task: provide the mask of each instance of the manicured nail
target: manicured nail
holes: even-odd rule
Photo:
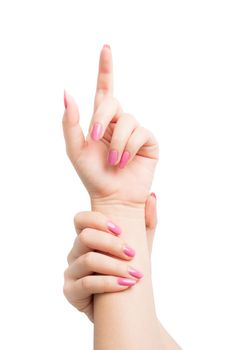
[[[123,248],[123,251],[127,256],[132,257],[135,255],[135,251],[130,247],[127,245],[126,244]]]
[[[103,48],[106,48],[111,49],[110,46],[111,45],[105,44],[104,44]]]
[[[96,141],[100,139],[101,134],[102,130],[102,125],[99,123],[95,123],[92,130],[91,135],[92,139]]]
[[[64,91],[64,105],[66,109],[67,107],[67,97],[65,89]]]
[[[156,196],[154,192],[153,191],[150,195],[154,197],[155,199],[156,197]]]
[[[117,235],[120,235],[121,233],[122,232],[120,227],[111,222],[108,222],[107,225],[108,229],[112,232]]]
[[[120,168],[124,168],[130,157],[130,153],[128,151],[124,151],[124,152],[121,158],[119,165]]]
[[[126,278],[120,278],[120,276],[117,280],[118,284],[124,286],[132,286],[136,284],[136,280],[134,280]]]
[[[128,270],[129,274],[136,278],[142,278],[144,275],[139,271],[133,268],[134,267],[129,267]]]
[[[114,165],[116,162],[118,158],[118,152],[115,150],[111,150],[108,155],[108,162],[110,165]]]

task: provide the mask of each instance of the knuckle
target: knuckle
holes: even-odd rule
[[[131,122],[136,123],[137,123],[137,120],[136,119],[132,114],[128,113],[124,113],[123,116],[123,118],[127,120],[127,121],[131,123]]]
[[[81,279],[82,289],[88,291],[90,291],[92,287],[92,281],[91,276],[86,276]]]
[[[113,96],[109,96],[109,100],[110,99],[112,103],[114,103],[116,107],[120,105],[119,101]]]
[[[142,133],[148,134],[150,131],[144,127],[140,125],[139,127],[138,125],[138,130],[141,134]]]
[[[79,237],[76,235],[75,239],[74,239],[72,248],[71,253],[72,251],[72,250],[78,246],[79,241]]]
[[[148,128],[141,127],[143,131],[148,137],[150,140],[157,144],[157,141],[154,134],[151,130],[147,129]]]
[[[86,245],[88,244],[88,240],[90,231],[88,228],[84,228],[86,229],[83,229],[79,235],[79,238],[80,242],[81,242]]]
[[[146,129],[149,136],[151,140],[155,143],[157,143],[156,140],[154,133],[151,131]]]
[[[64,280],[67,280],[69,276],[69,267],[68,267],[64,270],[63,277],[64,275]]]
[[[127,146],[127,150],[131,152],[129,153],[133,153],[135,150],[136,145],[136,141],[135,138],[136,140],[135,134],[133,137],[128,140]]]
[[[71,252],[68,253],[70,254],[68,254],[66,259],[68,264],[70,264],[71,258]]]
[[[75,226],[79,223],[80,216],[80,212],[79,212],[75,214],[73,219]]]
[[[63,285],[63,295],[67,298],[71,293],[71,288],[69,283],[65,282]]]
[[[86,211],[82,211],[77,213],[74,215],[74,224],[78,225],[80,223],[84,220],[84,215],[85,217],[88,212]]]
[[[115,147],[119,147],[119,145],[121,145],[124,141],[125,140],[121,137],[119,136],[121,135],[114,135],[112,138],[110,147],[115,148]]]
[[[94,264],[94,260],[95,254],[92,252],[88,252],[82,256],[83,262],[83,263],[86,267],[90,269],[93,265]]]

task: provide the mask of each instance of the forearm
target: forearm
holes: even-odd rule
[[[150,272],[150,260],[147,243],[145,223],[145,212],[144,206],[133,207],[120,204],[121,203],[108,203],[92,201],[92,210],[99,211],[108,216],[111,220],[119,225],[122,229],[122,238],[135,249],[136,254],[133,260],[133,265],[143,273],[144,277],[134,286],[122,292],[95,295],[94,306],[94,346],[95,350],[126,350],[130,349],[139,350],[143,349],[150,350],[163,349],[160,338],[160,329],[157,321],[154,303],[152,283]]]
[[[166,330],[160,322],[161,321],[158,321],[159,325],[159,329],[163,346],[164,346],[164,350],[181,350],[181,348],[171,336]]]

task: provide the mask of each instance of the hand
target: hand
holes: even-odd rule
[[[65,104],[66,108],[63,117],[63,129],[66,145],[66,152],[81,179],[89,193],[92,200],[99,202],[124,203],[134,206],[144,206],[153,178],[154,169],[158,160],[159,152],[158,142],[150,131],[140,126],[133,116],[123,111],[119,103],[113,96],[113,79],[112,56],[110,48],[104,47],[101,51],[100,55],[99,68],[94,106],[94,111],[89,130],[90,133],[85,141],[85,139],[79,123],[79,110],[73,98],[65,92]]]
[[[65,296],[70,303],[80,311],[85,313],[92,322],[93,320],[93,294],[99,293],[114,292],[121,291],[134,285],[142,276],[139,271],[132,269],[132,265],[131,261],[134,254],[133,250],[125,249],[126,244],[120,236],[115,236],[111,233],[119,234],[119,227],[108,226],[108,218],[102,214],[97,212],[81,212],[76,215],[74,220],[77,233],[78,234],[75,240],[72,248],[68,255],[67,260],[69,265],[64,273],[64,285],[63,290]],[[157,223],[156,201],[154,196],[150,195],[146,200],[145,209],[145,220],[147,231],[148,250],[151,253],[154,234]]]

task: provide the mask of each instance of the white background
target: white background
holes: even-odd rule
[[[0,295],[1,349],[92,349],[93,329],[87,318],[68,303],[62,295],[63,271],[66,266],[66,257],[75,237],[73,218],[78,211],[90,209],[89,198],[65,153],[61,122],[63,111],[63,88],[75,97],[80,109],[82,125],[86,133],[92,113],[100,48],[106,43],[111,45],[114,63],[115,95],[127,112],[133,114],[146,127],[152,129],[160,145],[160,156],[152,189],[157,193],[159,220],[153,254],[153,278],[158,315],[165,326],[183,348],[188,350],[233,349],[232,328],[233,321],[232,252],[233,225],[232,220],[233,177],[232,162],[233,143],[232,132],[233,56],[232,39],[233,27],[231,1],[184,0],[142,1],[14,1],[6,0],[0,2],[0,99],[1,103],[0,146],[1,177],[0,186],[1,215],[0,224]]]

